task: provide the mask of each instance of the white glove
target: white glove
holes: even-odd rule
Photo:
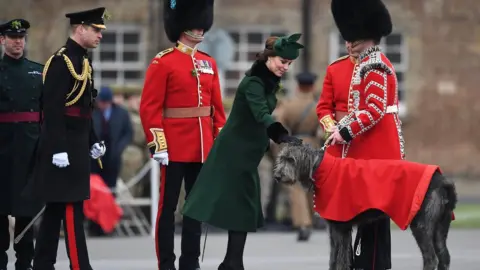
[[[169,161],[168,156],[168,152],[166,151],[162,152],[158,152],[153,155],[153,159],[157,161],[159,163],[163,165],[168,165]]]
[[[52,160],[52,164],[56,165],[57,167],[62,168],[69,166],[68,154],[65,152],[61,152],[63,153],[58,153],[53,155]]]
[[[100,143],[95,143],[91,148],[90,155],[93,159],[97,159],[105,154],[106,150],[106,147],[104,143],[102,142]]]

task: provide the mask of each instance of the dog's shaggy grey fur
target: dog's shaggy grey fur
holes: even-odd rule
[[[420,249],[423,259],[423,270],[448,270],[450,265],[450,257],[446,242],[450,226],[453,211],[457,202],[457,196],[454,183],[437,171],[433,175],[421,208],[410,224],[410,228]],[[278,182],[291,185],[298,181],[307,189],[312,189],[314,180],[313,174],[321,163],[324,153],[322,149],[315,149],[307,145],[286,145],[277,156],[274,167],[273,177]],[[342,222],[327,220],[330,237],[330,270],[349,270],[352,259],[352,226],[363,224],[382,218],[386,218],[385,213],[373,209],[360,214],[350,221]]]

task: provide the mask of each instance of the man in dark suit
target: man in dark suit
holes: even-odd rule
[[[92,162],[92,173],[98,173],[103,179],[108,187],[112,189],[116,188],[117,179],[121,169],[122,163],[122,153],[132,141],[133,137],[133,131],[130,117],[127,110],[113,103],[113,94],[111,89],[107,87],[103,87],[100,92],[97,98],[96,108],[93,113],[93,123],[95,132],[98,138],[103,141],[109,150],[102,159],[103,163],[103,169],[100,169],[97,162]]]
[[[116,187],[117,180],[122,164],[122,154],[125,149],[131,142],[133,138],[133,131],[130,117],[127,110],[113,103],[113,93],[109,87],[102,87],[96,100],[96,107],[93,113],[92,118],[94,129],[97,137],[105,143],[109,150],[102,158],[104,168],[100,168],[98,162],[91,163],[92,172],[100,175],[107,186],[113,191]],[[99,225],[92,221],[89,225],[88,230],[90,236],[105,236],[106,234]]]

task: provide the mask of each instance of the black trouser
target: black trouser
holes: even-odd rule
[[[391,244],[390,223],[390,219],[386,218],[367,225],[359,226],[356,237],[353,250],[354,256],[354,261],[353,266],[355,269],[374,270],[380,270],[391,269]]]
[[[53,270],[56,262],[57,252],[60,235],[61,222],[63,221],[65,237],[65,243],[70,263],[70,270],[91,270],[84,231],[83,223],[84,219],[83,208],[83,201],[72,203],[47,203],[46,207],[40,227],[35,247],[34,270]]]
[[[173,269],[176,258],[174,251],[174,240],[175,222],[174,215],[178,201],[181,188],[182,180],[185,180],[185,188],[187,197],[195,181],[203,163],[169,162],[169,166],[161,166],[161,171],[160,196],[157,215],[156,230],[156,252],[158,264],[158,268],[162,270],[169,269]],[[181,255],[179,259],[179,270],[194,270],[199,266],[198,258],[200,254],[201,222],[184,216],[182,226]]]
[[[30,228],[25,234],[23,238],[18,243],[13,245],[16,255],[15,270],[21,270],[28,269],[31,265],[33,259],[34,253],[33,228]],[[10,246],[10,242],[9,221],[8,216],[0,216],[0,269],[7,269],[8,259],[7,252]],[[15,217],[14,237],[17,237],[30,222],[32,219],[32,217]]]

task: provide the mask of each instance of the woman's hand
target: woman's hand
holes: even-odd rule
[[[289,134],[286,128],[279,122],[275,122],[268,127],[267,130],[268,137],[273,140],[276,144],[287,143],[295,145],[301,145],[304,141],[300,139],[289,135]]]
[[[288,135],[284,135],[279,137],[279,143],[286,143],[294,145],[301,145],[303,144],[303,140],[293,136]]]

